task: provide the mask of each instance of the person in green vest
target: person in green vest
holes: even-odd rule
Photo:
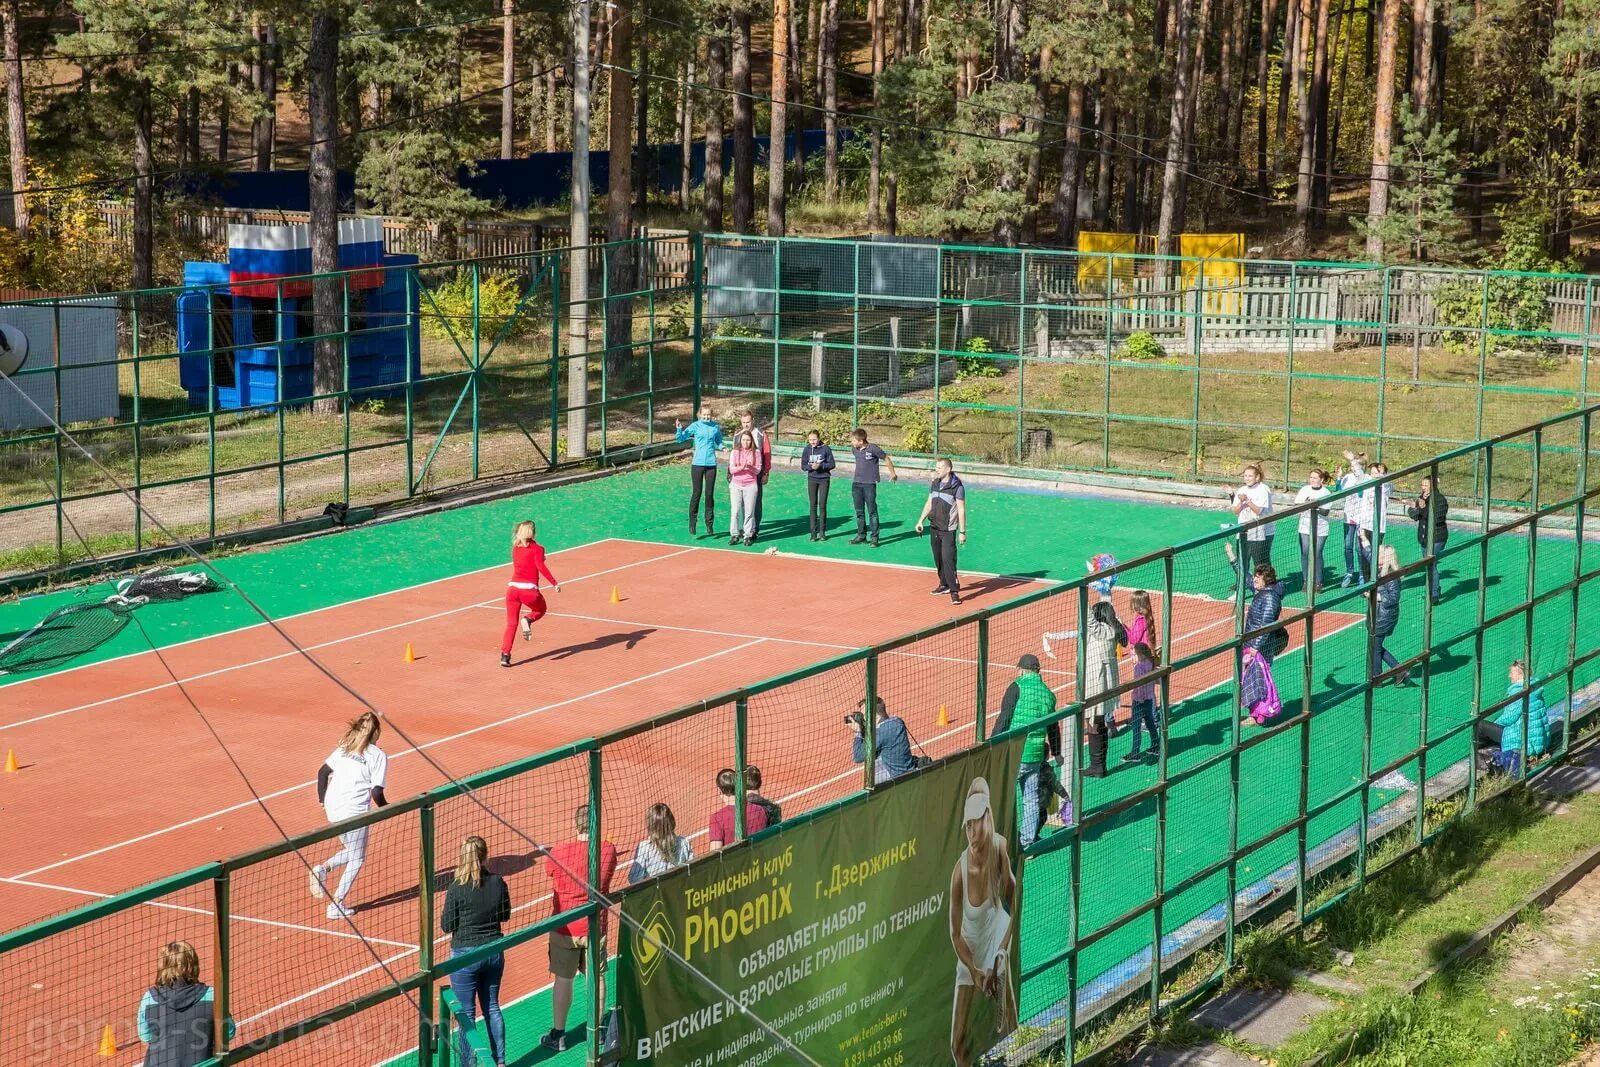
[[[1019,673],[1014,686],[1016,697],[1006,727],[1038,726],[1026,735],[1020,760],[1018,778],[1021,800],[1019,823],[1019,843],[1024,850],[1036,839],[1043,824],[1044,810],[1044,776],[1051,773],[1049,765],[1048,724],[1057,710],[1057,697],[1041,677],[1038,658],[1025,654],[1019,662]]]

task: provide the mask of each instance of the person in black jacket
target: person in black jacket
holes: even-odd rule
[[[1449,503],[1445,495],[1434,486],[1431,479],[1426,477],[1421,480],[1420,492],[1415,502],[1407,508],[1407,514],[1417,525],[1418,544],[1427,553],[1430,521],[1432,528],[1434,558],[1429,561],[1429,584],[1431,601],[1436,606],[1442,601],[1442,595],[1437,558],[1450,538],[1447,522]]]
[[[1401,581],[1397,573],[1401,569],[1397,554],[1392,545],[1382,545],[1378,554],[1378,577],[1374,595],[1376,599],[1375,604],[1373,634],[1374,640],[1369,676],[1375,678],[1386,668],[1393,669],[1399,662],[1385,647],[1386,641],[1396,631],[1400,610]],[[1393,680],[1400,685],[1409,685],[1409,672],[1403,671]]]
[[[1253,578],[1255,594],[1248,607],[1244,622],[1244,631],[1249,632],[1271,626],[1280,617],[1285,588],[1270,562],[1255,567]],[[1278,628],[1256,634],[1245,642],[1246,647],[1255,648],[1269,663],[1287,647],[1288,637],[1284,629]]]
[[[809,508],[810,540],[815,541],[826,541],[827,503],[831,481],[831,473],[835,467],[835,457],[818,430],[812,428],[807,437],[807,443],[801,453],[800,464],[807,477]]]
[[[193,1067],[213,1058],[215,1045],[214,996],[210,987],[199,981],[200,964],[196,951],[189,942],[175,941],[164,946],[158,965],[156,983],[144,996],[139,1007],[137,1026],[140,1039],[147,1045],[143,1067]],[[234,1031],[232,1021],[227,1021],[229,1035]]]
[[[488,848],[484,839],[473,834],[463,841],[455,874],[447,893],[441,917],[442,931],[452,935],[452,955],[460,955],[473,948],[495,941],[502,935],[502,924],[510,919],[511,909],[508,889],[502,876],[487,871]],[[499,1002],[499,992],[504,972],[504,956],[501,952],[455,971],[448,976],[462,1013],[458,1047],[461,1063],[476,1063],[467,1033],[475,1027],[476,1011],[480,1004],[487,1024],[489,1046],[497,1067],[505,1067],[505,1026]]]

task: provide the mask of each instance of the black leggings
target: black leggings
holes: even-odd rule
[[[809,513],[809,531],[812,536],[820,536],[826,534],[827,514],[827,503],[831,483],[830,479],[814,479],[808,479]]]
[[[692,525],[695,521],[698,513],[703,491],[705,500],[705,517],[707,530],[711,531],[715,524],[715,486],[718,466],[691,465],[691,494],[689,506],[689,518]]]

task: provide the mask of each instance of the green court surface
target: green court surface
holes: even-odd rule
[[[1239,755],[1237,820],[1230,815],[1233,769],[1227,756],[1238,721],[1231,681],[1220,656],[1173,674],[1168,777],[1205,765],[1169,788],[1163,825],[1152,797],[1087,830],[1081,847],[1079,938],[1090,941],[1078,962],[1078,986],[1115,973],[1152,944],[1225,900],[1229,880],[1224,869],[1178,890],[1191,876],[1226,856],[1232,834],[1246,851],[1295,818],[1301,806],[1302,732],[1292,729]],[[504,563],[512,522],[532,516],[551,550],[615,536],[687,544],[687,467],[666,466],[248,552],[222,560],[219,567],[269,613],[281,617]],[[1429,743],[1505,693],[1506,665],[1521,654],[1531,624],[1535,675],[1568,659],[1573,604],[1561,595],[1479,632],[1479,558],[1485,558],[1483,618],[1527,601],[1529,542],[1523,535],[1481,539],[1458,529],[1443,563],[1444,601],[1433,611],[1427,711]],[[1078,578],[1092,553],[1108,551],[1125,560],[1215,531],[1224,513],[1180,506],[971,486],[968,499],[970,539],[961,556],[962,569],[1049,579]],[[1331,586],[1319,601],[1343,612],[1316,641],[1308,680],[1299,640],[1273,669],[1286,709],[1298,709],[1309,680],[1311,710],[1304,804],[1313,808],[1416,747],[1423,710],[1422,688],[1390,686],[1373,691],[1369,753],[1363,754],[1367,728],[1365,595]],[[912,531],[927,485],[920,474],[880,488],[884,543],[877,551],[849,545],[848,484],[833,486],[833,536],[821,545],[806,538],[804,479],[783,473],[767,489],[763,546],[800,554],[926,565],[928,545]],[[1024,877],[1023,964],[1026,973],[1066,945],[1072,886],[1070,849],[1057,849],[1029,860]],[[1213,545],[1174,568],[1176,612],[1191,611],[1211,632],[1188,653],[1228,641],[1229,566]],[[140,608],[142,624],[163,644],[222,633],[257,622],[232,596]],[[548,994],[541,991],[507,1009],[511,1063],[582,1062],[581,1049],[553,1057],[534,1050],[549,1021]],[[1154,764],[1118,764],[1131,743],[1125,731],[1111,740],[1112,775],[1086,784],[1078,813],[1091,813],[1155,782]],[[1388,646],[1402,661],[1423,652],[1426,588],[1419,574],[1405,583],[1399,628]],[[1283,833],[1240,858],[1236,889],[1296,861],[1297,836]],[[1551,535],[1537,543],[1537,595],[1573,578],[1576,541]],[[1025,983],[1021,1008],[1025,1020],[1058,1004],[1067,994],[1067,967],[1060,962]],[[78,594],[60,591],[0,606],[0,635],[22,631]],[[1308,849],[1357,825],[1363,808],[1357,793],[1310,820],[1305,836]],[[1287,615],[1302,604],[1294,529],[1285,522],[1273,555],[1290,582]],[[1098,937],[1096,933],[1152,896],[1159,881],[1169,893],[1156,930],[1149,914]],[[1461,733],[1429,749],[1429,776],[1469,754],[1469,737]],[[141,632],[130,628],[73,665],[142,650]],[[1405,562],[1420,554],[1411,524],[1395,522],[1388,535]],[[1593,585],[1581,587],[1580,617],[1600,618]],[[1553,707],[1568,696],[1565,677],[1546,681],[1545,698]],[[1335,577],[1343,572],[1340,547],[1330,543],[1325,556]],[[1371,809],[1402,794],[1403,789],[1372,789]],[[1590,662],[1573,681],[1576,688],[1595,680],[1600,663]],[[1160,587],[1142,574],[1124,580],[1128,586]],[[1413,761],[1400,770],[1414,784],[1419,772]],[[530,946],[510,959],[513,967],[539,948]],[[1580,652],[1594,643],[1577,634]],[[640,708],[640,717],[669,708]]]

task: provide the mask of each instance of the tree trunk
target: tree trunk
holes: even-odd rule
[[[880,126],[874,121],[870,134],[867,218],[868,233],[876,233],[881,229],[880,206],[880,189],[882,154],[882,135]],[[883,22],[884,0],[867,0],[867,15],[869,20],[873,110],[876,115],[879,103],[879,82],[883,70],[884,50],[884,29]]]
[[[804,32],[804,10],[790,6],[789,35],[788,98],[802,105],[805,101]],[[798,188],[804,184],[806,153],[804,132],[806,127],[806,113],[802,106],[798,114],[795,135],[795,158],[790,169]]]
[[[822,0],[825,8],[821,53],[825,144],[824,148],[825,166],[825,203],[829,208],[838,204],[840,190],[838,128],[838,94],[837,90],[839,18],[840,0]]]
[[[649,141],[649,100],[652,81],[650,74],[650,60],[649,19],[644,0],[640,0],[640,8],[637,20],[639,25],[640,43],[636,50],[639,76],[635,83],[634,167],[635,224],[642,224],[647,220],[648,194],[655,177],[655,168]]]
[[[545,84],[545,151],[552,153],[557,151],[557,118],[559,109],[559,91],[555,60],[552,56],[546,63]]]
[[[613,0],[607,59],[609,178],[607,193],[607,240],[613,243],[604,256],[607,272],[608,298],[604,304],[606,327],[606,367],[611,375],[621,374],[631,358],[632,301],[610,295],[633,291],[631,247],[617,244],[632,237],[633,213],[632,125],[634,116],[633,55],[633,16],[631,0]]]
[[[1313,115],[1313,89],[1310,78],[1297,77],[1294,87],[1300,137],[1300,149],[1296,184],[1294,241],[1298,253],[1303,254],[1306,248],[1310,230],[1313,201],[1315,142],[1315,121]],[[1325,44],[1327,0],[1291,0],[1301,8],[1300,21],[1302,25],[1311,25],[1321,17]],[[1307,65],[1303,58],[1295,64],[1297,73],[1303,72]]]
[[[187,166],[198,166],[201,158],[200,146],[201,140],[201,95],[199,87],[191,86],[187,91],[183,106],[185,110],[185,135],[184,152]]]
[[[274,25],[266,24],[258,28],[258,58],[254,69],[256,90],[263,113],[256,116],[252,124],[252,137],[255,171],[264,172],[272,169],[275,146],[276,123],[277,69],[278,60],[276,31]]]
[[[773,0],[769,159],[769,188],[766,232],[769,236],[780,237],[786,233],[786,150],[787,144],[786,111],[789,65],[785,54],[790,46],[790,0]]]
[[[1207,42],[1210,29],[1213,0],[1200,0],[1198,13],[1190,35],[1195,42],[1192,57],[1193,72],[1190,77],[1190,90],[1184,125],[1185,156],[1179,179],[1178,208],[1175,224],[1180,231],[1185,227],[1189,202],[1189,177],[1196,173],[1197,140],[1195,136],[1199,100],[1207,80]],[[1209,193],[1209,187],[1203,187],[1204,193]]]
[[[133,211],[132,287],[136,290],[153,288],[153,176],[152,111],[150,82],[144,75],[142,54],[148,50],[146,39],[141,38],[138,51],[134,113],[134,137],[133,164],[136,177]]]
[[[591,14],[589,0],[577,0],[572,6],[572,60],[567,73],[572,95],[571,129],[572,151],[569,228],[569,246],[584,251],[568,254],[569,285],[566,302],[568,307],[566,424],[566,459],[579,462],[587,457],[587,446],[589,254],[590,166],[590,82],[589,59]]]
[[[501,159],[510,159],[514,157],[515,117],[515,0],[503,0],[502,7],[503,22],[502,35],[500,153]]]
[[[733,106],[733,186],[732,225],[735,232],[752,233],[754,196],[753,186],[754,168],[754,107],[751,78],[751,15],[747,12],[735,12],[732,17],[733,36],[732,86],[734,95]]]
[[[1314,131],[1312,191],[1313,214],[1311,224],[1319,230],[1324,227],[1329,200],[1329,120],[1331,52],[1329,43],[1339,34],[1337,25],[1331,32],[1329,23],[1332,0],[1317,0],[1319,7],[1315,36],[1311,96]],[[1339,18],[1343,19],[1350,0],[1344,0]]]
[[[1230,152],[1229,140],[1231,129],[1232,102],[1236,91],[1234,83],[1236,65],[1235,52],[1235,31],[1234,8],[1243,6],[1246,0],[1220,0],[1221,8],[1218,21],[1221,32],[1220,57],[1215,104],[1216,109],[1215,136],[1216,148],[1214,158],[1219,162],[1225,162]]]
[[[1381,262],[1384,256],[1383,237],[1376,229],[1388,211],[1394,126],[1396,55],[1398,49],[1400,0],[1385,0],[1381,31],[1379,37],[1375,94],[1371,176],[1368,215],[1369,230],[1366,237],[1365,254],[1370,261]]]
[[[1276,13],[1276,0],[1260,0],[1261,19],[1260,40],[1257,61],[1256,83],[1258,88],[1256,127],[1256,194],[1262,199],[1269,195],[1268,164],[1268,94],[1272,32]]]
[[[339,413],[341,401],[338,395],[343,383],[344,346],[339,335],[343,331],[344,277],[334,274],[339,268],[337,173],[338,109],[338,47],[340,20],[330,9],[321,8],[312,15],[305,67],[307,107],[311,142],[309,162],[309,205],[312,270],[317,276],[313,283],[314,330],[322,338],[316,342],[313,378],[316,412],[326,414]]]
[[[27,189],[29,183],[28,148],[23,73],[20,52],[20,14],[18,0],[4,0],[0,12],[3,16],[3,55],[7,101],[8,146],[15,231],[25,240],[30,234],[31,218]]]
[[[239,71],[236,65],[230,63],[228,71],[228,83],[221,93],[219,100],[216,138],[217,142],[216,160],[219,165],[225,167],[232,166],[229,157],[231,134],[231,107],[232,97],[237,85]]]
[[[1025,183],[1024,212],[1022,223],[1022,242],[1031,243],[1037,240],[1042,147],[1039,135],[1041,122],[1047,111],[1047,78],[1052,56],[1052,48],[1047,45],[1041,48],[1035,73],[1032,113],[1027,119],[1026,128],[1033,138],[1028,157]],[[897,182],[892,174],[890,181],[890,195],[895,196]],[[897,42],[904,36],[897,30]]]
[[[678,199],[678,206],[686,211],[689,207],[691,200],[692,170],[692,152],[694,136],[694,99],[691,87],[695,79],[695,59],[692,55],[684,66],[680,102],[680,132],[681,152],[680,183]]]
[[[1097,124],[1098,155],[1094,204],[1095,224],[1103,230],[1109,228],[1113,188],[1114,157],[1112,151],[1112,143],[1116,136],[1118,115],[1108,97],[1108,87],[1103,80],[1099,96],[1100,115]]]
[[[1081,151],[1085,88],[1081,82],[1075,81],[1068,86],[1067,93],[1066,128],[1063,132],[1063,147],[1061,171],[1053,205],[1058,241],[1069,247],[1076,244],[1078,228],[1077,204],[1082,175],[1082,155]],[[1102,154],[1106,154],[1104,144],[1107,140],[1102,132]]]
[[[1277,106],[1277,123],[1275,132],[1280,152],[1287,148],[1288,107],[1292,91],[1299,80],[1298,58],[1301,29],[1299,15],[1302,0],[1285,0],[1285,23],[1280,70],[1280,79]]]
[[[1169,256],[1175,254],[1177,233],[1182,206],[1179,201],[1182,162],[1186,154],[1187,126],[1192,73],[1193,25],[1192,0],[1174,0],[1176,8],[1175,39],[1176,58],[1174,83],[1172,91],[1157,237],[1157,253]]]
[[[797,87],[798,95],[803,99],[820,100],[823,58],[821,48],[821,36],[823,20],[823,11],[826,6],[826,0],[809,0],[806,13],[806,55],[811,56],[812,63],[807,72],[810,76],[810,94],[806,94],[804,85]]]
[[[1436,116],[1430,113],[1433,96],[1432,83],[1434,64],[1433,42],[1435,21],[1435,0],[1412,0],[1411,74],[1410,91],[1413,108],[1425,128],[1431,126]]]
[[[723,81],[724,39],[719,27],[714,27],[707,37],[707,83],[705,129],[705,153],[703,175],[702,211],[703,229],[709,233],[722,232],[724,223],[724,174],[723,165],[724,139],[722,115],[723,110],[720,89]]]
[[[1470,144],[1471,162],[1467,171],[1467,199],[1472,239],[1481,240],[1483,232],[1482,187],[1483,171],[1481,162],[1484,151],[1482,105],[1470,108]],[[1475,91],[1482,92],[1485,88],[1483,78],[1484,56],[1481,33],[1474,33],[1472,57],[1473,84]],[[1484,12],[1484,0],[1474,0],[1474,24],[1481,24]]]

